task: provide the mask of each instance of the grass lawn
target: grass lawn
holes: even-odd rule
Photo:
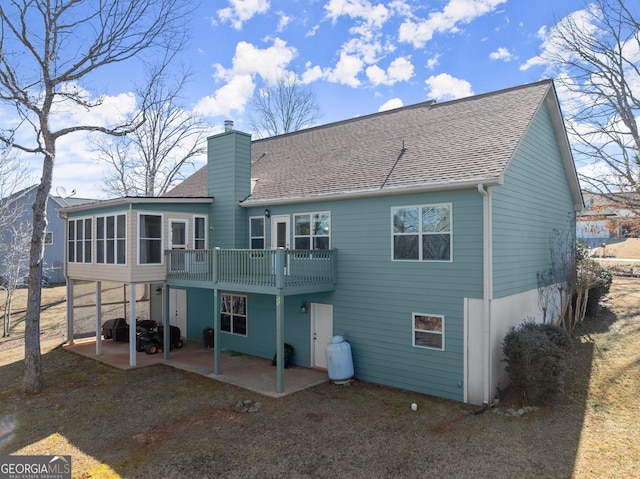
[[[15,425],[14,438],[0,446],[1,455],[49,454],[72,455],[73,477],[85,478],[192,477],[327,478],[343,477],[358,478],[481,477],[504,478],[610,478],[637,477],[640,464],[640,278],[615,278],[611,293],[599,315],[586,320],[575,333],[571,366],[564,393],[556,403],[519,417],[506,417],[489,411],[475,416],[473,406],[357,381],[350,387],[325,384],[279,399],[267,398],[214,380],[161,365],[122,372],[57,348],[45,348],[43,359],[46,388],[36,396],[20,392],[22,367],[20,341],[18,318],[14,339],[0,341],[0,419],[7,418]],[[64,324],[65,303],[42,307],[53,317],[45,326],[53,332],[43,335],[55,345],[59,323]],[[239,413],[233,408],[238,399],[263,402],[258,414]],[[519,406],[513,396],[499,408]],[[57,288],[51,288],[46,295],[55,298]],[[414,413],[409,406],[414,401],[419,407]]]

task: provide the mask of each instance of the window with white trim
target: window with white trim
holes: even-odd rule
[[[221,331],[242,336],[247,336],[247,297],[242,295],[226,294],[221,294],[222,307],[221,310]]]
[[[114,215],[96,217],[96,263],[101,264],[126,264],[126,214]]]
[[[444,316],[440,315],[434,315],[413,313],[412,330],[413,346],[418,347],[431,349],[444,350]]]
[[[138,254],[139,256],[139,264],[161,264],[163,251],[162,240],[162,222],[163,218],[161,214],[147,214],[139,213],[139,226],[138,230],[139,246]]]
[[[265,249],[265,220],[263,216],[258,216],[249,218],[250,224],[250,249]]]
[[[194,216],[194,244],[194,249],[206,249],[206,216]]]
[[[294,215],[294,249],[299,250],[330,250],[331,217],[329,212],[319,212],[317,213],[298,214]]]
[[[68,220],[68,241],[67,260],[71,263],[92,263],[92,246],[91,242],[92,236],[92,218],[84,218],[86,219]]]
[[[452,204],[436,204],[432,205],[401,207],[392,208],[393,260],[452,261]]]
[[[53,233],[48,231],[44,233],[44,243],[45,245],[49,245],[53,244]]]

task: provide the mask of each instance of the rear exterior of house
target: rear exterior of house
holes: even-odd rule
[[[131,258],[132,269],[122,281],[161,283],[165,301],[152,301],[153,314],[184,317],[186,336],[199,341],[207,327],[214,331],[216,351],[226,349],[267,358],[282,352],[283,342],[295,347],[294,362],[297,366],[327,368],[325,348],[333,335],[344,335],[351,344],[356,378],[474,404],[490,401],[501,378],[500,343],[509,328],[530,317],[539,318],[537,274],[549,268],[552,243],[572,244],[575,237],[575,213],[583,205],[552,82],[539,83],[442,104],[425,103],[254,142],[249,135],[231,129],[209,138],[207,166],[175,188],[157,209],[170,208],[171,201],[184,202],[187,211],[189,198],[214,198],[199,211],[208,210],[205,253],[192,244],[168,247],[162,263],[167,275],[144,278],[134,271],[141,266]],[[131,229],[140,222],[129,218]]]

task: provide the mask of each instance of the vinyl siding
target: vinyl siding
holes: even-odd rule
[[[549,268],[552,242],[561,241],[573,243],[575,236],[575,214],[566,174],[546,103],[537,115],[506,172],[503,185],[493,189],[493,213],[494,297],[499,298],[537,288],[537,274]]]
[[[330,297],[334,310],[334,334],[347,334],[352,347],[356,378],[459,400],[463,400],[463,309],[465,297],[482,297],[482,196],[475,190],[311,203],[292,206],[273,206],[271,215],[298,213],[331,211],[332,248],[337,250],[337,290]],[[453,220],[453,262],[408,262],[392,261],[391,207],[426,204],[451,203]],[[412,312],[445,315],[445,351],[412,347]],[[248,215],[257,215],[260,211],[254,210]]]
[[[251,140],[250,135],[233,131],[208,138],[208,195],[215,197],[211,209],[211,213],[213,232],[211,246],[225,248],[243,248],[247,246],[247,231],[246,211],[236,206],[238,202],[249,196],[250,192],[250,173]]]

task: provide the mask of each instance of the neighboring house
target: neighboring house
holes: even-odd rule
[[[614,238],[627,237],[629,233],[625,228],[625,223],[630,219],[635,218],[635,214],[629,209],[625,207],[626,198],[619,195],[620,201],[613,201],[603,194],[588,192],[583,192],[585,207],[583,211],[577,216],[577,231],[576,235],[578,240],[592,248],[601,246],[609,238]]]
[[[64,197],[50,195],[47,204],[47,228],[45,234],[45,246],[43,262],[44,267],[43,274],[52,283],[61,283],[65,281],[64,268],[66,243],[65,238],[65,221],[59,217],[57,212],[60,208],[87,203],[95,200],[71,197]],[[33,219],[33,206],[38,185],[34,185],[8,196],[0,201],[15,204],[22,213],[16,221],[26,221],[31,227]],[[3,230],[0,234],[0,241],[7,241],[3,236],[9,233]],[[26,274],[28,274],[28,266]]]
[[[277,390],[284,390],[283,342],[295,347],[294,362],[297,366],[327,368],[325,347],[334,334],[347,336],[352,348],[356,378],[474,404],[490,402],[503,375],[501,344],[506,332],[529,317],[540,317],[537,277],[549,269],[552,243],[560,240],[571,246],[575,240],[575,216],[582,208],[582,198],[553,82],[541,82],[440,104],[427,102],[252,142],[250,135],[233,130],[232,122],[225,123],[225,132],[208,138],[208,164],[162,198],[121,198],[62,210],[75,236],[68,239],[72,253],[67,266],[71,307],[74,282],[111,280],[130,284],[132,298],[137,284],[149,283],[162,296],[152,295],[151,315],[180,326],[185,337],[201,340],[204,328],[214,328],[214,371],[220,374],[219,353],[223,348],[270,359],[278,351]],[[135,349],[130,345],[130,363],[135,364]],[[135,317],[135,301],[131,301],[131,317]],[[69,308],[69,323],[73,324],[73,307]]]

